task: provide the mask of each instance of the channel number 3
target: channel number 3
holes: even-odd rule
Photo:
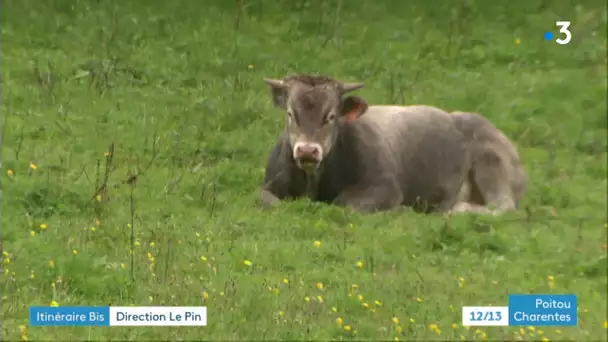
[[[559,31],[560,33],[565,34],[565,38],[564,39],[560,38],[558,38],[555,40],[557,44],[563,45],[567,44],[571,41],[572,35],[569,29],[571,22],[569,21],[556,21],[556,26],[560,28]]]

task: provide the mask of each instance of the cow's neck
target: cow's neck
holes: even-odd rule
[[[318,193],[318,188],[320,179],[320,175],[319,170],[315,170],[314,172],[307,172],[306,175],[306,188],[305,192],[307,197],[308,197],[312,200],[316,200]]]

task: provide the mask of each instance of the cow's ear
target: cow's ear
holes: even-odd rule
[[[272,79],[264,79],[265,82],[270,86],[272,99],[273,99],[273,105],[282,109],[286,109],[287,97],[289,86],[287,83],[282,80]]]
[[[366,101],[362,98],[358,96],[349,96],[343,99],[341,115],[348,121],[351,120],[355,120],[365,113],[369,107]]]

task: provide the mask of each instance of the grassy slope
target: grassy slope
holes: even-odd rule
[[[74,339],[350,339],[552,339],[605,340],[606,302],[606,15],[603,1],[588,1],[576,7],[569,1],[554,2],[512,0],[496,6],[481,0],[424,5],[425,1],[293,1],[244,1],[237,27],[233,3],[220,1],[153,1],[13,0],[3,2],[2,21],[2,229],[4,257],[2,338],[11,340],[27,334],[31,340]],[[367,87],[358,92],[372,103],[427,103],[451,110],[481,111],[518,143],[532,181],[523,205],[529,209],[500,218],[457,217],[447,222],[443,217],[393,213],[365,216],[306,202],[287,203],[271,213],[259,212],[256,201],[267,154],[283,125],[283,113],[271,107],[263,77],[279,77],[292,72],[328,73],[348,81],[366,81]],[[51,304],[70,305],[209,305],[208,328],[31,328],[20,334],[20,325],[28,324],[27,306]],[[574,293],[579,296],[580,326],[571,328],[524,329],[510,328],[465,329],[459,326],[461,305],[505,305],[509,293]],[[554,20],[572,20],[573,41],[567,47],[544,41],[543,32],[554,29]],[[96,178],[103,179],[109,145],[114,144],[108,194],[94,201]],[[124,182],[139,166],[144,172],[133,189]],[[348,331],[336,323],[338,316],[353,329]],[[427,326],[438,323],[441,335]]]

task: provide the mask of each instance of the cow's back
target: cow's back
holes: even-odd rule
[[[468,157],[462,134],[456,128],[449,114],[435,107],[418,105],[412,106],[370,106],[365,114],[358,120],[358,125],[372,128],[383,141],[379,146],[386,151],[390,151],[390,155],[394,158],[397,176],[403,192],[405,205],[414,205],[428,203],[434,205],[448,206],[449,202],[456,201],[456,197],[462,183],[468,161]],[[425,210],[424,206],[418,209]]]

